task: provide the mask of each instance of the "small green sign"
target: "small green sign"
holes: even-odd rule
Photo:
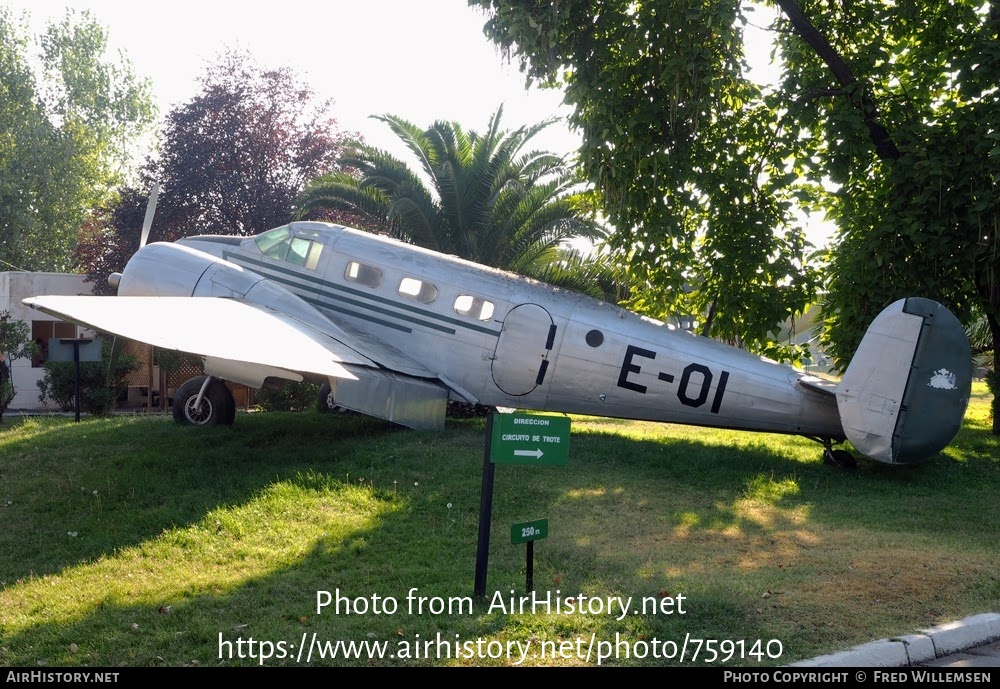
[[[512,413],[513,414],[494,414],[493,419],[491,443],[491,462],[499,464],[533,464],[566,465],[568,461],[570,430],[570,419],[566,417],[533,415]]]
[[[548,532],[548,523],[547,519],[541,519],[533,521],[515,524],[511,526],[511,540],[512,544],[524,543],[547,538]]]

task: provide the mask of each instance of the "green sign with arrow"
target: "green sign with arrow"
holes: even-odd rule
[[[529,464],[566,465],[568,461],[570,430],[570,421],[569,417],[514,414],[494,414],[493,418],[490,457],[492,462],[498,464]]]

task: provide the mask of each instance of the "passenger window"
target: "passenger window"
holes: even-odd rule
[[[427,304],[431,303],[437,298],[438,292],[437,288],[432,284],[413,278],[407,277],[402,279],[399,286],[398,293],[402,296]]]
[[[471,317],[480,320],[489,320],[492,316],[494,312],[494,304],[490,301],[469,295],[459,295],[456,300],[454,305],[455,311],[461,315]]]
[[[352,261],[347,264],[344,277],[347,281],[359,283],[372,288],[378,287],[381,282],[382,276],[382,272],[379,268],[359,263],[360,262]]]

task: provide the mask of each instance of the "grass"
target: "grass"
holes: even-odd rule
[[[1000,608],[1000,515],[993,504],[1000,491],[1000,439],[989,434],[987,392],[977,384],[964,427],[950,448],[917,468],[895,468],[865,461],[851,474],[821,465],[819,445],[799,438],[574,417],[569,467],[497,466],[487,600],[473,601],[484,420],[455,420],[441,433],[404,431],[365,417],[278,413],[241,415],[232,429],[182,429],[166,418],[28,419],[0,426],[0,666],[239,665],[259,663],[238,640],[272,641],[270,665],[292,665],[302,640],[388,643],[419,658],[312,659],[312,665],[512,665],[520,658],[517,644],[532,643],[525,664],[596,664],[597,646],[586,660],[590,640],[637,644],[601,662],[625,665],[681,664],[678,659],[652,658],[652,643],[698,639],[744,641],[714,648],[730,652],[729,665],[780,664]],[[524,595],[525,546],[510,545],[510,524],[544,517],[549,519],[549,537],[535,544],[535,589],[541,594],[601,599],[604,609],[584,615],[507,610],[510,597]],[[317,591],[350,599],[352,611],[317,610]],[[636,615],[607,614],[607,597],[632,597]],[[761,656],[756,639],[780,641],[781,657]],[[450,643],[451,657],[413,643],[440,639]],[[481,639],[481,652],[505,651],[500,658],[465,657]],[[663,612],[641,614],[641,600],[663,606]],[[711,654],[703,644],[698,664]]]

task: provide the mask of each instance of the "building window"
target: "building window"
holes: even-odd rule
[[[32,358],[32,368],[39,368],[47,361],[49,340],[53,338],[77,338],[77,325],[61,321],[31,321],[32,339],[38,347],[38,351]]]
[[[400,283],[398,290],[399,295],[411,299],[427,304],[434,302],[438,295],[438,291],[435,285],[414,278],[406,277]]]
[[[455,311],[461,315],[485,321],[490,319],[494,312],[494,304],[490,301],[469,295],[459,295],[456,300],[454,306]]]

